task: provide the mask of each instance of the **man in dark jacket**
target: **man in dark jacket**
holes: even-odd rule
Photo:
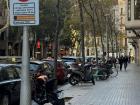
[[[122,70],[123,60],[124,62],[123,56],[119,57],[118,59],[120,66],[120,72]]]
[[[124,56],[123,59],[124,66],[125,72],[128,64],[128,56]]]

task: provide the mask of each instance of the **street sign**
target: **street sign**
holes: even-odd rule
[[[39,23],[39,0],[10,0],[10,25],[13,26],[25,26],[29,25],[27,26],[34,25],[38,25]]]

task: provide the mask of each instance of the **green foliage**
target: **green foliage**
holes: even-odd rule
[[[40,25],[38,26],[32,27],[32,30],[36,32],[37,33],[37,37],[41,37],[41,36],[45,37],[46,36],[50,38],[52,42],[54,40],[54,36],[56,31],[57,15],[57,13],[55,12],[57,12],[56,8],[57,0],[43,0],[45,1],[40,1]],[[64,20],[66,16],[66,11],[69,6],[68,3],[69,5],[69,1],[65,0],[60,0],[60,21],[59,19],[60,25],[59,30],[61,30],[63,28],[64,24]]]

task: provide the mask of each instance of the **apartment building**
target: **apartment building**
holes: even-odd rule
[[[125,6],[126,8],[125,4],[126,6],[125,2],[126,4],[125,0],[118,0],[118,14],[117,12],[118,16],[118,31],[119,33],[118,38],[119,48],[120,54],[128,55],[129,50],[129,46],[127,37],[125,25],[126,10]]]
[[[140,0],[126,0],[126,11],[127,9],[126,24],[127,33],[129,40],[129,41],[133,46],[133,47],[135,50],[135,61],[139,66],[140,64]]]

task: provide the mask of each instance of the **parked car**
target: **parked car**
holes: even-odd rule
[[[96,62],[96,56],[85,56],[85,62],[92,62],[94,65]],[[98,61],[100,64],[101,60],[101,57],[98,57]]]
[[[20,98],[20,81],[21,83],[20,74],[21,70],[18,66],[11,64],[0,64],[0,105],[18,105],[17,103],[19,102]]]
[[[61,59],[65,62],[74,62],[80,64],[81,64],[82,60],[82,57],[72,56],[63,56]]]
[[[80,68],[80,67],[77,63],[73,62],[67,62],[65,63],[69,66],[67,71],[69,72],[71,70],[79,70]]]
[[[30,61],[29,68],[30,76],[32,76],[38,73],[39,72],[41,71],[39,70],[43,70],[44,72],[48,77],[50,80],[53,76],[53,70],[54,70],[52,65],[51,65],[47,62],[46,61],[34,60],[35,61]],[[22,62],[17,62],[17,64],[21,66]]]
[[[82,60],[82,58],[81,57],[71,56],[65,56],[61,58],[63,59],[62,60],[70,67],[67,69],[72,70],[79,70],[81,68],[79,68],[81,64]]]

